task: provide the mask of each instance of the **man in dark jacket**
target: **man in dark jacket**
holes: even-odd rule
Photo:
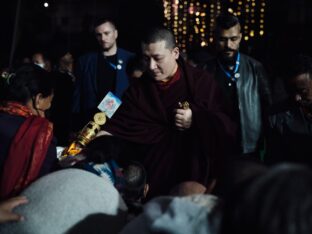
[[[312,166],[312,149],[311,145],[312,139],[312,57],[304,55],[293,56],[293,60],[287,70],[287,87],[289,92],[290,98],[285,101],[275,105],[269,118],[270,126],[270,134],[268,140],[268,156],[266,162],[270,163],[290,162],[303,163]]]
[[[230,14],[225,14],[217,17],[216,22],[215,37],[215,41],[217,52],[217,57],[208,63],[207,70],[213,73],[216,79],[221,86],[224,94],[232,110],[232,116],[235,121],[240,127],[240,139],[237,145],[237,152],[234,154],[241,155],[258,156],[259,147],[262,139],[265,122],[266,110],[270,104],[271,97],[267,78],[263,67],[261,63],[250,57],[241,53],[239,48],[242,37],[241,26],[237,17]]]
[[[123,49],[117,47],[117,42],[118,32],[115,23],[110,19],[104,18],[96,21],[94,25],[94,32],[101,51],[89,53],[79,58],[76,64],[75,73],[76,79],[73,97],[73,113],[82,115],[78,116],[83,119],[82,123],[78,124],[78,127],[82,127],[83,124],[88,122],[93,117],[94,113],[98,112],[97,107],[108,91],[110,91],[120,98],[129,84],[128,77],[126,73],[126,65],[129,59],[133,54]]]
[[[176,185],[184,181],[196,181],[205,185],[218,177],[223,157],[223,150],[230,147],[234,137],[233,134],[235,126],[227,115],[221,91],[212,77],[206,72],[189,66],[179,59],[179,50],[175,43],[175,38],[170,30],[163,28],[157,28],[146,34],[142,44],[143,55],[148,65],[148,70],[142,77],[134,82],[125,93],[122,105],[104,127],[105,132],[130,141],[141,144],[145,149],[142,160],[147,171],[148,181],[150,188],[149,197],[166,194]],[[227,147],[222,146],[223,142],[227,142]]]

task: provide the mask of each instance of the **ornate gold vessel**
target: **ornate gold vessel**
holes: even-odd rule
[[[74,141],[67,147],[66,147],[62,153],[60,161],[61,160],[62,160],[68,156],[74,156],[80,153],[85,146],[93,139],[100,130],[101,129],[101,125],[104,125],[106,121],[106,116],[104,112],[99,112],[94,115],[93,121],[88,122],[79,133]]]

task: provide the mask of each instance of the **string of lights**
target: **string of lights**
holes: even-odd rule
[[[215,18],[223,11],[227,11],[237,16],[241,19],[243,26],[242,30],[244,37],[242,38],[246,41],[252,39],[264,36],[265,14],[266,0],[206,0],[163,0],[165,22],[164,25],[172,29],[177,39],[177,43],[183,52],[195,45],[206,46],[213,42],[213,32],[215,25]]]

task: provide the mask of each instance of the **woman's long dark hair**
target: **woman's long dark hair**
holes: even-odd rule
[[[3,88],[3,92],[2,99],[5,101],[15,101],[20,103],[25,104],[30,100],[32,100],[37,94],[41,93],[43,97],[49,97],[53,92],[53,81],[51,76],[48,72],[41,68],[35,65],[25,65],[21,67],[14,73],[9,74],[9,76],[6,80]]]

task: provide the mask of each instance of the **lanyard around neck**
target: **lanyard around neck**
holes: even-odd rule
[[[227,78],[234,82],[238,81],[236,80],[241,76],[239,75],[241,74],[237,73],[239,68],[240,62],[240,53],[238,52],[236,59],[234,70],[233,72],[234,76],[232,76],[230,72],[226,70],[224,66],[223,66],[219,60],[218,59],[218,63],[223,72],[226,74]]]
[[[115,70],[121,70],[122,69],[122,65],[123,61],[120,59],[117,60],[117,64],[115,64],[111,62],[104,56],[105,61]]]
[[[109,65],[115,70],[117,70],[117,65],[113,64],[112,62],[108,62]]]

